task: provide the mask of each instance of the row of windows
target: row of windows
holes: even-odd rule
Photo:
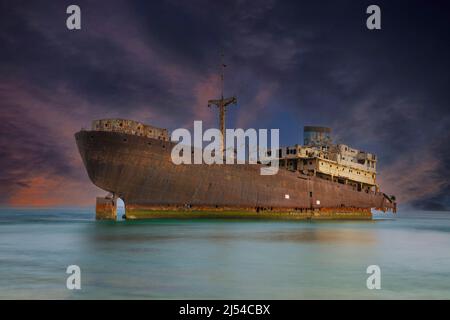
[[[107,124],[106,122],[104,125],[104,128],[108,128],[109,126],[108,122]],[[123,123],[121,123],[123,122],[119,123],[119,127],[123,128],[121,127],[123,127]],[[137,126],[137,130],[141,130],[141,126]],[[99,125],[98,123],[96,126],[96,127],[98,130],[100,126]],[[149,133],[153,133],[153,132],[150,128]]]
[[[287,149],[286,152],[288,154],[296,154],[297,152],[297,150],[295,149]]]
[[[363,174],[360,171],[356,171],[356,174]],[[348,173],[353,173],[353,170],[351,169],[347,170],[350,172]],[[372,174],[372,178],[375,178],[375,174]],[[334,165],[330,164],[330,168],[333,168],[333,166]],[[345,168],[342,168],[341,171],[345,171]],[[364,172],[364,176],[366,176],[369,174],[365,173]],[[322,165],[324,165],[324,163],[322,162],[319,163]],[[340,169],[338,168],[340,167],[336,166],[337,169]],[[369,175],[370,177],[370,174]]]

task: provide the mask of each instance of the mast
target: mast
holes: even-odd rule
[[[228,98],[224,98],[224,72],[226,66],[223,61],[224,55],[222,52],[221,57],[221,98],[214,100],[208,100],[208,107],[214,106],[218,107],[219,111],[219,120],[220,130],[222,135],[221,140],[221,149],[224,156],[225,149],[225,127],[226,107],[232,104],[237,105],[237,100],[235,96],[233,96]]]

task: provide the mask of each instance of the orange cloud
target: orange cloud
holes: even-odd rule
[[[202,80],[197,83],[194,88],[195,104],[193,111],[193,118],[190,123],[185,124],[185,127],[189,127],[192,126],[192,121],[197,120],[202,120],[203,122],[216,127],[218,126],[217,122],[214,122],[214,117],[217,113],[217,111],[213,109],[207,107],[208,100],[220,98],[220,89],[221,85],[220,80],[218,74],[211,74]]]
[[[9,198],[9,205],[21,207],[22,206],[44,207],[73,205],[74,206],[95,206],[95,194],[101,194],[100,190],[87,181],[75,181],[61,176],[49,175],[42,175],[30,178],[27,182],[27,186],[19,189]]]

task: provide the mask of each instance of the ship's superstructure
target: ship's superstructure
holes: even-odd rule
[[[333,144],[331,133],[331,129],[326,127],[306,126],[304,129],[304,146],[296,145],[279,149],[278,153],[280,161],[280,166],[292,171],[297,171],[306,175],[315,176],[334,182],[352,186],[359,191],[378,191],[379,188],[376,182],[376,164],[377,160],[374,154],[355,149],[343,144]]]

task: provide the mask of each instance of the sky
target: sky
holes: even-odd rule
[[[290,145],[302,142],[303,125],[322,125],[332,127],[335,141],[378,154],[378,180],[384,192],[396,195],[399,203],[426,210],[450,210],[450,106],[449,73],[450,5],[449,1],[282,1],[278,0],[228,1],[199,0],[135,1],[36,1],[0,1],[0,206],[90,206],[95,204],[95,196],[107,194],[89,181],[76,147],[74,133],[83,128],[89,128],[93,119],[121,117],[132,119],[171,130],[182,127],[191,128],[194,120],[204,120],[204,127],[217,127],[217,110],[207,109],[207,100],[218,98],[220,94],[219,66],[221,52],[226,56],[225,95],[237,95],[238,105],[229,108],[227,126],[237,128],[280,128],[280,145]],[[368,30],[366,9],[371,3],[381,7],[381,30]],[[75,3],[81,8],[81,30],[68,30],[66,8]]]

